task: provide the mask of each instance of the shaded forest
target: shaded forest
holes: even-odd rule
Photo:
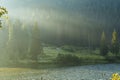
[[[25,59],[28,59],[37,60],[41,54],[45,52],[44,48],[54,46],[57,47],[53,49],[57,50],[58,49],[56,48],[64,49],[66,46],[71,48],[77,47],[81,48],[87,52],[84,53],[92,53],[87,50],[89,50],[93,51],[92,54],[95,50],[99,50],[101,48],[102,51],[99,53],[108,53],[111,46],[112,38],[113,31],[115,30],[117,34],[118,42],[118,44],[120,39],[119,22],[119,4],[120,2],[115,2],[111,0],[109,2],[110,4],[106,3],[109,1],[96,1],[94,0],[90,1],[86,0],[85,2],[76,0],[77,1],[65,1],[67,5],[64,5],[63,0],[59,2],[53,1],[54,2],[49,4],[53,4],[55,3],[57,5],[47,5],[45,0],[44,5],[40,5],[40,7],[36,6],[37,2],[42,2],[40,1],[33,1],[34,5],[30,6],[31,5],[26,5],[21,2],[20,3],[14,10],[11,11],[11,10],[9,7],[10,11],[9,12],[10,12],[8,16],[10,17],[9,20],[4,21],[3,19],[2,24],[2,26],[4,26],[1,30],[0,34],[2,38],[0,38],[1,43],[0,48],[3,53],[4,57],[10,59],[10,60],[14,59],[14,61]],[[106,40],[103,39],[103,43],[101,46],[101,35],[103,35],[103,31],[106,38]],[[23,7],[18,8],[22,3]],[[67,52],[71,51],[74,54],[74,50],[70,50]],[[95,52],[95,55],[98,55],[99,52]],[[55,53],[57,54],[60,52],[59,51]],[[17,4],[17,1],[13,2]],[[82,5],[79,6],[78,3]],[[11,13],[13,12],[12,11],[15,12],[16,13]],[[107,52],[107,48],[109,48],[108,50]],[[28,2],[29,4],[29,1],[25,1]],[[103,51],[106,50],[105,52]]]

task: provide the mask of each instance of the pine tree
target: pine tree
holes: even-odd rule
[[[103,30],[101,37],[101,39],[100,50],[100,54],[104,56],[107,55],[108,51],[108,48],[106,40],[105,32]]]
[[[14,40],[14,30],[13,32],[14,28],[13,25],[9,19],[6,24],[8,25],[8,39],[6,43],[6,52],[9,56],[9,60],[12,60],[14,62],[15,61],[16,62],[17,61],[16,52],[15,54],[16,50],[15,47],[16,49],[16,47],[14,43],[15,43]]]
[[[37,61],[38,60],[38,56],[43,53],[42,49],[43,51],[42,47],[39,34],[40,32],[38,31],[40,31],[37,23],[35,21],[35,24],[32,30],[32,37],[30,51],[30,58],[33,60]]]
[[[119,52],[119,45],[117,32],[114,30],[112,34],[112,41],[111,48],[111,52],[117,56]]]

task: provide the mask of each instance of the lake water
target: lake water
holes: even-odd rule
[[[17,75],[14,73],[5,73],[2,75],[0,75],[0,80],[2,79],[3,80],[109,80],[112,74],[118,72],[116,73],[120,73],[120,64],[103,64],[101,65],[96,65],[82,66],[70,67],[58,68],[52,69],[38,70],[40,69],[33,71],[29,71],[17,73]]]
[[[71,67],[67,68],[53,69],[47,76],[43,76],[46,77],[46,80],[48,76],[50,80],[54,79],[57,80],[109,80],[112,74],[117,72],[118,74],[120,70],[120,64],[103,64],[101,65],[95,65],[83,66]]]

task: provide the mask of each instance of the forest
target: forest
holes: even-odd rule
[[[120,1],[106,0],[99,0],[101,1],[95,0],[64,0],[59,1],[57,0],[26,0],[22,1],[16,0],[4,0],[6,1],[1,0],[0,3],[0,79],[5,80],[94,80],[107,80],[111,77],[111,80],[115,80],[112,78],[116,78],[116,80],[119,80],[119,76],[120,56],[120,27],[119,29],[120,23],[120,14],[119,16],[120,10]],[[119,73],[113,73],[117,71]]]
[[[84,63],[86,64],[103,63],[119,62],[119,33],[119,28],[118,26],[114,24],[110,25],[105,25],[108,23],[102,23],[101,21],[98,23],[93,23],[93,21],[88,23],[88,19],[87,21],[80,25],[77,20],[80,20],[81,17],[76,18],[74,21],[72,20],[73,14],[66,14],[65,12],[64,16],[58,17],[57,21],[57,17],[55,19],[57,24],[51,24],[49,21],[49,17],[53,15],[54,14],[49,13],[48,19],[48,23],[49,27],[47,27],[47,25],[40,24],[35,15],[39,15],[38,14],[33,12],[32,15],[32,19],[28,21],[27,22],[25,18],[22,19],[10,18],[11,17],[3,14],[8,14],[8,12],[5,7],[1,7],[1,18],[3,18],[3,21],[1,21],[1,27],[2,27],[1,31],[2,31],[0,35],[5,37],[1,38],[1,48],[0,48],[3,54],[1,54],[1,63],[8,64],[18,65],[18,63],[30,63],[32,66],[32,63],[37,62],[37,64],[41,63],[45,63],[47,64],[51,63],[56,65],[56,61],[62,65],[67,65],[64,63],[67,63],[71,65],[80,65]],[[64,20],[62,18],[65,16],[70,16],[72,17]],[[72,62],[68,59],[72,59],[73,58]],[[105,5],[106,7],[107,9],[108,5]],[[39,9],[34,10],[37,12],[38,10]],[[92,26],[90,25],[86,25],[88,24],[92,24]],[[54,52],[48,52],[49,50]],[[60,27],[60,24],[64,24],[62,25]],[[48,58],[50,60],[45,60]],[[97,14],[95,15],[99,15],[101,14]],[[75,24],[74,26],[71,25]],[[113,23],[110,21],[109,21],[109,22]],[[94,6],[93,4],[92,7]],[[84,56],[87,55],[89,56]],[[3,62],[6,61],[8,62]]]

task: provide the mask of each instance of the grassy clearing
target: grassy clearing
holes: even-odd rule
[[[61,59],[62,61],[67,63],[67,62],[68,61],[69,64],[70,63],[72,62],[75,63],[77,62],[78,64],[76,65],[82,65],[97,64],[109,63],[114,60],[112,59],[114,55],[110,53],[108,55],[108,61],[105,56],[101,56],[99,52],[99,49],[94,50],[90,50],[82,48],[74,48],[74,50],[64,49],[60,47],[59,48],[57,47],[51,46],[49,47],[45,47],[43,48],[44,54],[40,56],[39,55],[39,59],[38,63],[31,61],[27,60],[23,60],[19,61],[21,63],[19,64],[11,64],[13,65],[17,65],[14,67],[24,67],[29,68],[27,67],[32,68],[43,68],[41,69],[50,68],[54,68],[59,67],[58,64],[59,63],[56,63],[59,53],[60,54],[64,55],[67,57],[64,57],[65,61],[63,60],[62,59],[64,58],[61,58],[60,61]],[[65,55],[68,55],[67,54],[73,55],[74,57],[79,58],[78,60],[72,59],[76,61],[75,62],[71,60],[72,58],[71,59]],[[67,59],[68,59],[70,60],[68,60]]]
[[[82,60],[81,63],[82,64],[90,64],[103,63],[107,63],[106,58],[105,57],[100,55],[99,52],[99,50],[95,50],[93,51],[82,49],[77,49],[76,52],[74,48],[74,51],[69,51],[71,50],[68,51],[61,48],[51,47],[44,47],[44,54],[45,52],[44,59],[42,56],[42,62],[50,62],[54,61],[58,54],[64,54],[62,55],[67,54],[69,54],[74,55],[78,57]]]
[[[0,72],[21,72],[30,70],[31,69],[25,68],[0,68]]]
[[[31,79],[35,80],[33,79],[36,78],[36,80],[37,80],[36,76],[39,78],[37,79],[41,79],[41,77],[36,75],[45,74],[49,73],[49,69],[51,69],[52,67],[52,69],[60,67],[62,67],[58,65],[58,63],[55,64],[54,62],[56,61],[56,56],[57,58],[58,54],[64,54],[64,55],[68,54],[72,55],[70,54],[74,55],[72,58],[76,57],[75,56],[78,57],[81,61],[79,62],[81,63],[76,65],[81,65],[96,64],[106,63],[106,61],[105,57],[104,57],[100,55],[98,50],[92,51],[91,52],[87,50],[81,49],[83,50],[79,50],[79,49],[73,52],[61,49],[62,48],[52,47],[44,47],[44,52],[45,54],[41,56],[40,55],[39,62],[40,63],[35,64],[37,63],[32,64],[32,65],[28,63],[30,62],[26,60],[20,61],[20,64],[15,64],[17,63],[12,64],[14,65],[14,68],[0,68],[0,79],[3,80],[11,80],[9,79],[14,80],[33,80]],[[68,58],[67,60],[71,62],[71,59],[70,60],[68,56],[67,58]],[[108,55],[112,57],[112,54],[110,54]],[[76,61],[78,60],[74,59],[72,60]],[[31,77],[31,76],[35,76],[35,77]]]

